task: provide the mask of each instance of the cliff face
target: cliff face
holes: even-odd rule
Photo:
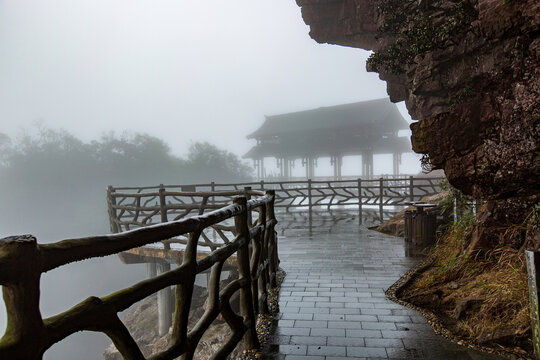
[[[540,2],[532,0],[298,0],[304,20],[311,28],[310,36],[319,42],[356,47],[376,51],[368,62],[368,70],[379,72],[380,78],[387,82],[387,89],[392,101],[405,101],[412,117],[419,121],[411,124],[413,149],[428,156],[424,158],[435,168],[443,168],[450,183],[466,194],[493,200],[523,198],[530,204],[538,201],[540,170],[540,41]]]

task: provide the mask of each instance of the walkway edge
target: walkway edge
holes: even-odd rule
[[[278,316],[280,312],[279,303],[279,297],[281,290],[281,286],[286,276],[286,272],[281,268],[279,268],[276,273],[277,279],[277,286],[268,290],[269,315],[259,315],[257,319],[256,328],[257,333],[261,346],[261,350],[254,350],[252,349],[244,350],[240,359],[241,360],[259,360],[266,344],[267,344],[270,335],[276,325],[276,316]]]
[[[410,269],[399,279],[384,292],[388,299],[403,306],[419,312],[427,321],[435,333],[459,345],[468,347],[468,348],[507,357],[510,359],[516,359],[533,360],[533,358],[524,356],[516,350],[507,348],[502,349],[479,345],[463,339],[459,337],[446,328],[443,323],[436,314],[431,311],[398,298],[397,294],[411,283],[414,279],[431,266],[434,261],[429,257],[414,266]]]

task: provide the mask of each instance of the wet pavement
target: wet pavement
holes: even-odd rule
[[[421,258],[413,255],[418,253],[418,249],[406,248],[403,239],[378,233],[359,225],[354,215],[334,214],[336,221],[313,221],[311,233],[307,223],[297,223],[296,228],[283,229],[279,241],[280,266],[286,271],[287,275],[282,285],[280,296],[280,311],[273,334],[263,350],[263,359],[275,360],[279,359],[294,360],[385,359],[461,359],[474,360],[501,359],[501,357],[472,350],[453,343],[435,334],[422,316],[417,312],[392,302],[385,298],[384,291]]]

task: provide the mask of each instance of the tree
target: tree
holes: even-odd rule
[[[219,149],[215,146],[207,142],[198,142],[191,145],[189,149],[187,158],[191,171],[197,175],[198,181],[211,178],[224,182],[247,181],[252,179],[253,169],[244,163],[233,153]]]
[[[0,228],[9,232],[46,232],[52,239],[65,236],[77,236],[107,231],[107,217],[105,191],[107,185],[124,186],[139,186],[163,184],[184,184],[196,182],[227,181],[241,181],[251,179],[251,170],[237,156],[207,143],[195,143],[190,148],[187,160],[171,154],[169,146],[160,139],[146,134],[105,134],[99,139],[86,143],[65,131],[39,126],[12,143],[8,136],[0,133],[0,196],[5,206],[0,208]]]
[[[9,154],[11,150],[11,140],[9,136],[3,133],[0,133],[0,167],[3,167],[7,164],[5,163],[9,157]]]

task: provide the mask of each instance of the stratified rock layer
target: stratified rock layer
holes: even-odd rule
[[[528,197],[528,202],[539,193],[540,157],[540,42],[538,38],[540,19],[540,3],[536,0],[479,0],[473,1],[423,0],[348,0],[296,0],[301,7],[304,20],[311,28],[310,34],[317,42],[344,45],[382,52],[393,45],[404,31],[424,22],[429,30],[426,37],[428,42],[439,36],[444,40],[429,43],[428,50],[416,52],[411,60],[403,63],[400,71],[382,66],[376,67],[381,79],[387,81],[387,89],[392,101],[405,101],[412,117],[421,121],[411,124],[413,149],[417,152],[427,154],[434,168],[443,168],[450,183],[467,194],[486,199],[502,199]],[[381,7],[394,3],[408,8],[399,32],[380,31],[388,20]],[[470,9],[465,20],[454,13],[457,7]],[[462,22],[455,25],[457,19]]]

